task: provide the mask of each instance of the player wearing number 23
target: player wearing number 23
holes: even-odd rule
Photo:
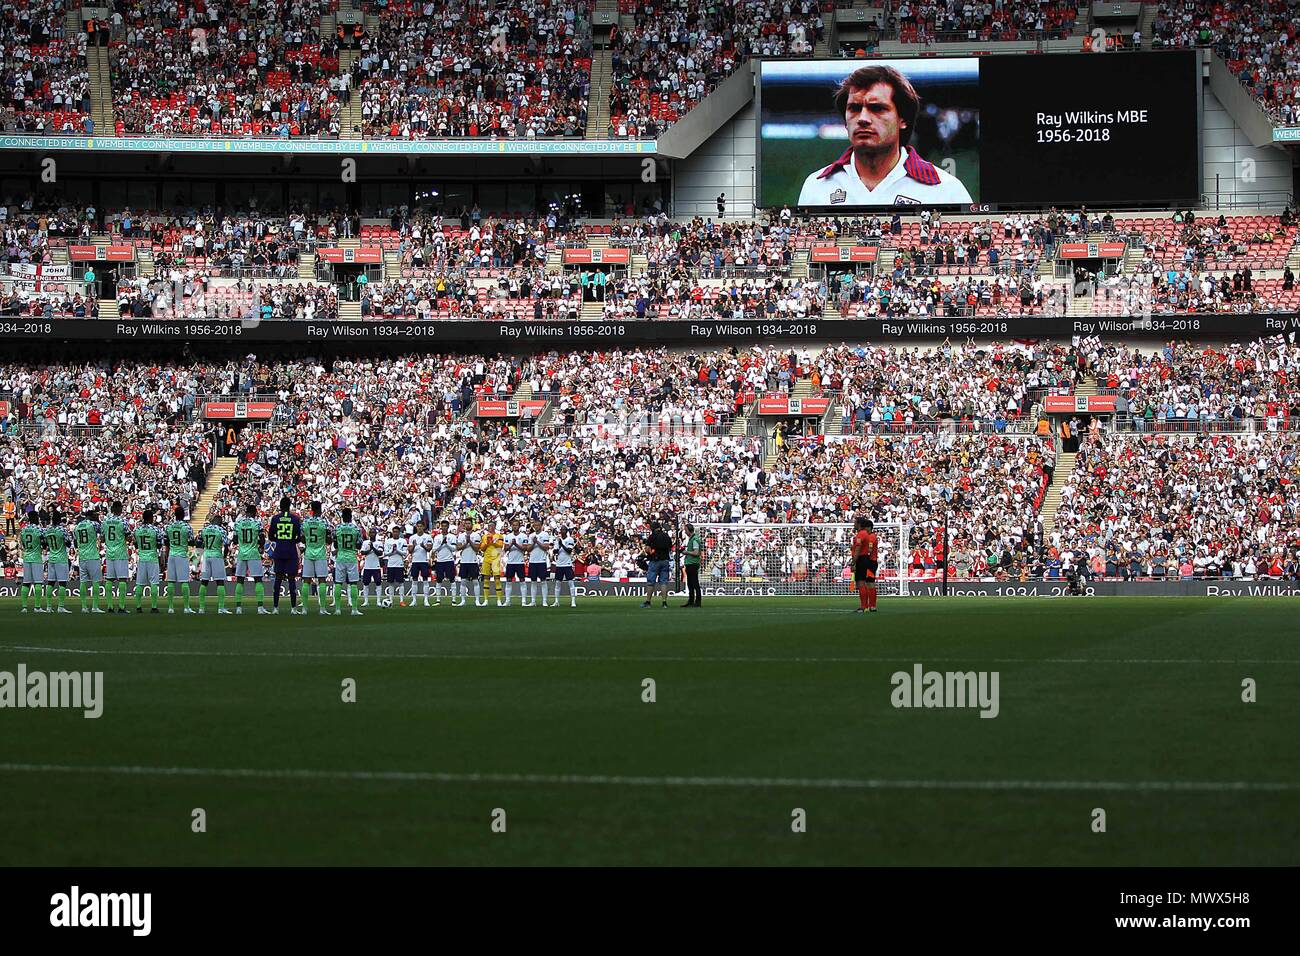
[[[804,182],[798,201],[799,206],[877,206],[970,204],[973,200],[962,181],[925,160],[909,144],[920,107],[919,97],[909,80],[890,66],[867,66],[852,72],[842,83],[835,96],[836,111],[843,116],[851,146],[834,162],[810,174]]]

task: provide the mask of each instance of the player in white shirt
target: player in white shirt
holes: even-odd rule
[[[434,550],[434,537],[428,533],[424,521],[418,521],[415,532],[409,540],[411,551],[411,577],[409,595],[410,607],[416,607],[417,588],[423,594],[423,607],[430,608],[431,582],[430,564]]]
[[[848,134],[850,147],[833,163],[807,175],[798,200],[800,206],[827,207],[968,205],[973,200],[961,180],[922,158],[909,144],[921,109],[920,99],[910,81],[892,66],[871,65],[858,68],[843,81],[835,98],[835,106]]]
[[[441,604],[441,598],[444,593],[450,598],[453,592],[455,579],[456,541],[455,536],[450,529],[450,522],[445,520],[440,523],[440,529],[433,537],[433,553],[435,564],[435,606]]]
[[[468,521],[461,521],[456,537],[458,572],[458,580],[456,584],[459,601],[453,601],[453,606],[465,606],[471,581],[476,606],[482,606],[485,602],[481,600],[481,586],[480,573],[482,537],[480,533],[471,529]]]
[[[574,556],[577,544],[570,527],[562,525],[554,544],[554,568],[556,585],[554,607],[559,605],[562,581],[567,583],[571,607],[576,607],[576,594],[574,580]]]
[[[360,550],[363,564],[362,569],[362,607],[369,605],[370,586],[373,586],[376,605],[380,605],[380,598],[382,582],[381,576],[383,544],[376,529],[371,531],[367,539],[363,541]]]
[[[525,593],[529,598],[522,606],[536,606],[540,595],[540,606],[546,607],[547,601],[547,579],[550,569],[550,561],[554,540],[550,534],[545,531],[540,521],[535,521],[532,533],[528,536],[530,548],[528,566],[529,589]]]
[[[529,536],[523,531],[523,522],[517,519],[514,523],[514,530],[505,534],[504,543],[506,554],[506,567],[504,601],[497,602],[499,607],[509,606],[514,590],[515,583],[520,581],[521,591],[521,603],[523,599],[522,590],[524,586],[526,553],[530,543]]]
[[[408,541],[400,531],[397,525],[393,525],[384,546],[384,552],[386,571],[385,607],[391,606],[395,595],[401,605],[404,606],[403,593],[406,576],[406,565],[408,553]]]

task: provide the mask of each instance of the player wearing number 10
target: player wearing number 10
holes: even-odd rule
[[[50,586],[50,602],[52,606],[57,598],[57,613],[72,613],[64,606],[69,593],[70,569],[69,547],[71,540],[62,524],[62,515],[56,510],[51,510],[49,518],[50,523],[45,533],[47,556],[47,581]]]
[[[237,551],[236,555],[235,614],[241,614],[245,580],[254,582],[258,613],[263,614],[269,613],[264,606],[263,564],[261,558],[265,537],[261,524],[257,519],[257,507],[251,503],[245,507],[245,516],[235,523],[234,532]]]

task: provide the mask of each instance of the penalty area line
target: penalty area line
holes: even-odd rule
[[[580,786],[775,789],[783,788],[864,791],[883,790],[958,791],[1106,791],[1131,792],[1300,792],[1300,782],[1274,781],[1177,781],[960,780],[868,778],[807,778],[598,775],[535,773],[331,770],[280,768],[224,768],[66,765],[52,764],[0,763],[0,773],[73,774],[121,776],[333,781]]]

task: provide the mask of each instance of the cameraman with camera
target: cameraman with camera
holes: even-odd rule
[[[650,531],[643,543],[645,549],[642,559],[645,563],[647,591],[646,598],[640,607],[647,608],[651,607],[656,591],[661,591],[662,607],[667,608],[669,580],[671,572],[671,563],[669,559],[672,546],[671,540],[658,519],[650,519],[649,524]]]

